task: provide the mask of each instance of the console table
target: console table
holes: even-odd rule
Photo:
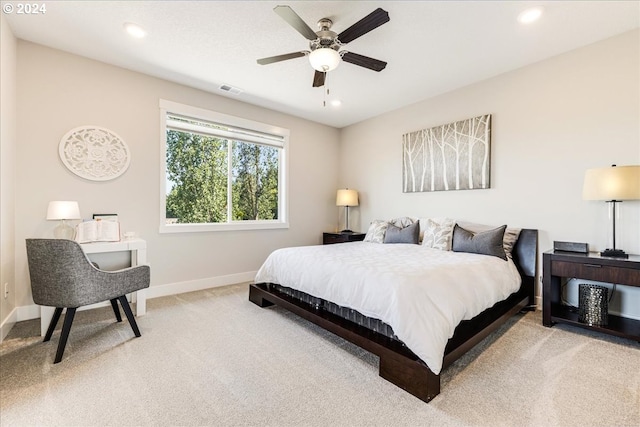
[[[640,287],[640,255],[630,255],[628,259],[603,257],[596,253],[584,254],[554,251],[548,251],[543,254],[543,325],[549,327],[556,323],[562,323],[593,330],[633,340],[640,341],[640,321],[638,320],[608,314],[608,325],[591,326],[578,321],[578,313],[570,310],[568,306],[562,304],[561,278],[567,278],[584,279],[629,286]]]
[[[142,239],[130,239],[117,242],[104,242],[84,243],[80,245],[86,254],[91,254],[121,252],[130,252],[130,266],[142,265],[147,263],[147,256],[146,252],[147,246],[146,241]],[[135,315],[140,316],[146,314],[146,288],[132,294],[132,302],[136,302],[135,309]],[[45,335],[55,309],[54,307],[40,306],[41,328],[41,336]],[[103,306],[107,306],[109,302],[90,305],[80,309],[88,309]]]

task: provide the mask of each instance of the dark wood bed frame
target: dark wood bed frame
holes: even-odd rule
[[[255,283],[250,285],[249,300],[262,308],[275,304],[288,310],[378,356],[380,360],[379,365],[379,375],[427,403],[440,393],[440,377],[432,372],[425,363],[421,360],[401,342],[390,338],[349,321],[327,311],[284,294],[268,283]],[[519,290],[511,295],[505,300],[497,303],[474,318],[460,323],[448,343],[444,353],[443,369],[447,367],[503,324],[511,317],[520,311],[534,305],[535,280],[537,268],[537,249],[538,231],[534,229],[523,229],[513,251],[513,258],[522,277],[522,284]]]

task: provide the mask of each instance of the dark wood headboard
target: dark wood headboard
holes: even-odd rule
[[[537,252],[538,230],[534,229],[522,229],[513,251],[513,257],[514,261],[522,275],[535,278],[537,267]]]
[[[522,229],[512,252],[513,259],[522,277],[523,282],[522,286],[526,286],[529,297],[529,305],[535,305],[535,280],[537,272],[537,266],[538,258],[537,254],[538,242],[538,229]]]

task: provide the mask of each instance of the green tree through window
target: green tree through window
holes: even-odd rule
[[[287,130],[264,124],[165,101],[161,101],[161,111],[165,135],[163,151],[163,179],[161,232],[186,231],[202,231],[228,229],[284,228],[288,226],[286,219],[286,198],[284,194],[284,171]],[[162,108],[165,104],[177,112]]]
[[[167,130],[167,179],[172,185],[166,197],[166,220],[175,219],[177,223],[215,223],[227,221],[227,183],[228,179],[227,140],[209,136],[204,136],[193,133],[171,130]]]
[[[242,142],[234,141],[233,146],[233,173],[232,182],[233,220],[272,220],[278,218],[278,149],[274,147],[264,146]]]

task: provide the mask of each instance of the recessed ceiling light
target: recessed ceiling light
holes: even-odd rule
[[[145,37],[147,33],[146,32],[143,28],[138,25],[134,23],[129,22],[125,22],[123,26],[129,35],[135,38],[141,38]]]
[[[335,99],[330,102],[332,106],[337,107],[339,107],[341,105],[341,101],[337,99]]]
[[[543,11],[541,7],[536,7],[527,9],[520,13],[517,19],[522,24],[530,24],[538,20],[542,16]]]

